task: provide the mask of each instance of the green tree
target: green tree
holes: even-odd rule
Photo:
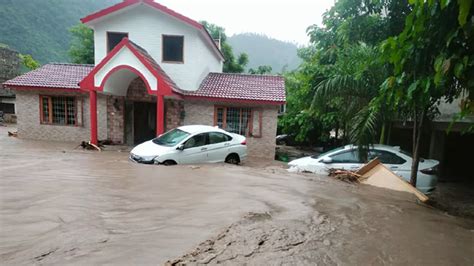
[[[299,132],[300,139],[306,139],[304,129],[295,127],[289,128],[287,124],[319,126],[325,131],[310,138],[327,139],[328,131],[342,129],[344,142],[352,142],[360,145],[361,157],[366,157],[368,145],[377,141],[377,135],[380,143],[385,140],[385,122],[391,118],[392,111],[381,104],[372,103],[373,98],[378,96],[380,86],[387,76],[389,69],[382,60],[378,46],[381,42],[390,36],[398,34],[404,29],[399,24],[404,19],[410,8],[407,1],[383,0],[376,1],[368,0],[340,0],[323,16],[323,27],[313,25],[307,29],[311,40],[310,47],[300,50],[299,55],[304,61],[298,70],[298,76],[307,83],[298,90],[305,91],[304,95],[299,94],[305,100],[295,101],[291,98],[299,93],[290,92],[295,88],[288,88],[287,96],[288,102],[298,102],[287,106],[287,111],[289,115],[282,118],[281,127],[288,134],[290,129]],[[298,114],[311,114],[304,117]],[[312,117],[313,123],[308,122]]]
[[[75,26],[71,27],[69,31],[71,32],[72,38],[71,46],[69,50],[69,55],[73,63],[80,64],[94,64],[95,59],[94,58],[94,33],[92,29],[81,23],[80,23]]]
[[[29,71],[34,70],[40,67],[41,66],[31,55],[25,54],[19,54],[22,66],[28,70]]]
[[[223,68],[223,72],[228,73],[243,73],[249,61],[247,53],[241,53],[236,57],[233,52],[231,45],[227,41],[227,36],[224,28],[206,21],[201,21],[201,23],[208,31],[213,39],[220,39],[221,43],[221,50],[223,54],[225,59]]]
[[[412,11],[406,19],[404,31],[397,36],[387,39],[382,46],[387,61],[394,65],[393,75],[387,78],[380,96],[389,101],[392,107],[407,114],[413,123],[413,162],[410,182],[415,186],[417,179],[418,166],[420,157],[420,146],[423,127],[436,113],[439,102],[445,100],[449,102],[463,94],[469,97],[467,106],[464,106],[464,110],[471,110],[468,105],[474,97],[474,11],[472,7],[472,0],[461,0],[455,1],[437,0],[431,1],[411,0]]]
[[[264,66],[260,66],[256,69],[250,68],[248,72],[251,74],[260,75],[270,74],[272,71],[272,67],[268,65],[262,65]]]
[[[361,158],[366,161],[368,144],[376,142],[375,137],[379,130],[383,131],[383,127],[377,127],[375,122],[383,120],[381,116],[382,112],[375,112],[374,107],[370,105],[372,99],[378,96],[380,84],[384,81],[388,73],[387,69],[381,60],[378,59],[380,55],[377,48],[363,43],[356,45],[350,46],[340,52],[337,56],[338,59],[332,67],[331,72],[316,85],[316,89],[313,100],[312,107],[316,109],[332,99],[339,98],[341,105],[339,106],[338,117],[339,122],[344,125],[343,127],[350,142],[358,145]],[[384,142],[384,134],[381,134],[380,142]],[[388,113],[384,111],[385,118],[390,117]]]

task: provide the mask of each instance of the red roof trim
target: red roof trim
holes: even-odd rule
[[[186,95],[185,94],[184,99],[197,99],[210,101],[217,102],[224,102],[237,103],[256,104],[277,105],[281,105],[286,103],[286,101],[274,101],[254,100],[242,99],[228,98],[210,97],[204,96],[200,96]]]
[[[82,23],[86,24],[87,23],[93,20],[95,20],[102,17],[114,12],[140,2],[139,0],[125,0],[125,1],[109,7],[89,15],[85,17],[80,19]]]
[[[198,22],[190,18],[176,12],[152,0],[144,0],[144,3],[146,3],[155,8],[178,19],[191,25],[196,28],[201,30],[204,29],[204,26]]]
[[[149,94],[152,95],[155,93],[152,91],[150,86],[148,82],[145,78],[142,73],[139,72],[139,71],[132,67],[127,65],[120,65],[115,67],[107,73],[102,82],[99,88],[95,88],[101,91],[103,91],[105,84],[110,76],[117,71],[124,69],[126,69],[134,73],[140,77],[145,84],[146,87]]]
[[[206,39],[210,42],[212,47],[217,51],[223,61],[225,57],[217,46],[208,32],[203,25],[196,21],[190,18],[176,12],[152,0],[123,0],[125,1],[120,3],[87,16],[81,19],[81,22],[85,24],[125,8],[141,2],[146,4],[175,18],[190,25],[204,33]]]
[[[200,30],[204,28],[202,24],[190,18],[176,12],[152,0],[125,0],[125,1],[92,14],[85,17],[81,19],[84,24],[102,17],[120,10],[127,7],[141,2],[149,5],[161,11],[182,21]]]

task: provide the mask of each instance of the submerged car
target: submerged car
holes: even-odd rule
[[[332,168],[335,169],[358,170],[364,164],[359,158],[357,147],[352,145],[349,145],[329,151],[318,156],[306,157],[289,162],[290,169],[298,171],[306,171],[321,174],[327,174],[327,170]],[[377,157],[381,162],[389,168],[396,174],[400,176],[407,181],[410,181],[412,158],[410,154],[402,150],[398,147],[383,145],[374,145],[369,150],[368,160],[370,160]],[[439,162],[435,160],[420,159],[419,168],[416,187],[422,192],[426,194],[430,193],[436,188],[437,182],[437,174]]]
[[[180,164],[215,163],[224,162],[238,164],[247,157],[246,137],[225,131],[216,127],[197,125],[191,126],[183,126],[172,130],[154,139],[141,144],[135,147],[130,154],[130,159],[138,163],[171,165]]]

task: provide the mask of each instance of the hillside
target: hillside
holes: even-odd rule
[[[78,23],[80,18],[121,1],[122,0],[1,0],[0,17],[2,24],[0,31],[0,42],[24,54],[30,54],[42,64],[50,62],[69,62],[67,51],[69,49],[71,36],[68,29]],[[296,68],[301,63],[296,54],[297,47],[293,44],[269,38],[263,35],[247,33],[233,36],[227,39],[233,47],[235,53],[245,52],[250,56],[249,68],[255,68],[261,65],[270,65],[275,73],[279,72],[287,66],[288,70]]]
[[[227,40],[233,48],[236,54],[244,52],[248,54],[250,59],[248,68],[255,68],[261,65],[271,65],[275,74],[285,69],[290,70],[297,68],[301,61],[297,54],[298,47],[295,44],[270,38],[264,35],[252,33],[245,33],[234,35]]]
[[[68,61],[67,49],[69,49],[70,37],[68,29],[72,26],[78,23],[80,18],[105,7],[111,5],[121,0],[1,0],[0,17],[2,24],[0,28],[0,43],[6,44],[10,47],[22,53],[32,54],[34,58],[43,64],[49,62],[63,62]]]

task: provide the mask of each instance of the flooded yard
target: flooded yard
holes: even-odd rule
[[[6,137],[6,128],[0,128],[0,263],[5,265],[20,264],[136,264],[153,265],[166,263],[215,263],[219,262],[261,264],[271,263],[306,264],[355,264],[374,265],[411,263],[415,264],[474,265],[474,223],[470,220],[448,216],[437,210],[420,205],[411,196],[370,187],[349,185],[322,177],[291,174],[276,166],[258,168],[243,166],[217,165],[164,167],[140,165],[129,162],[127,152],[96,152],[75,150],[75,144],[25,140]]]

